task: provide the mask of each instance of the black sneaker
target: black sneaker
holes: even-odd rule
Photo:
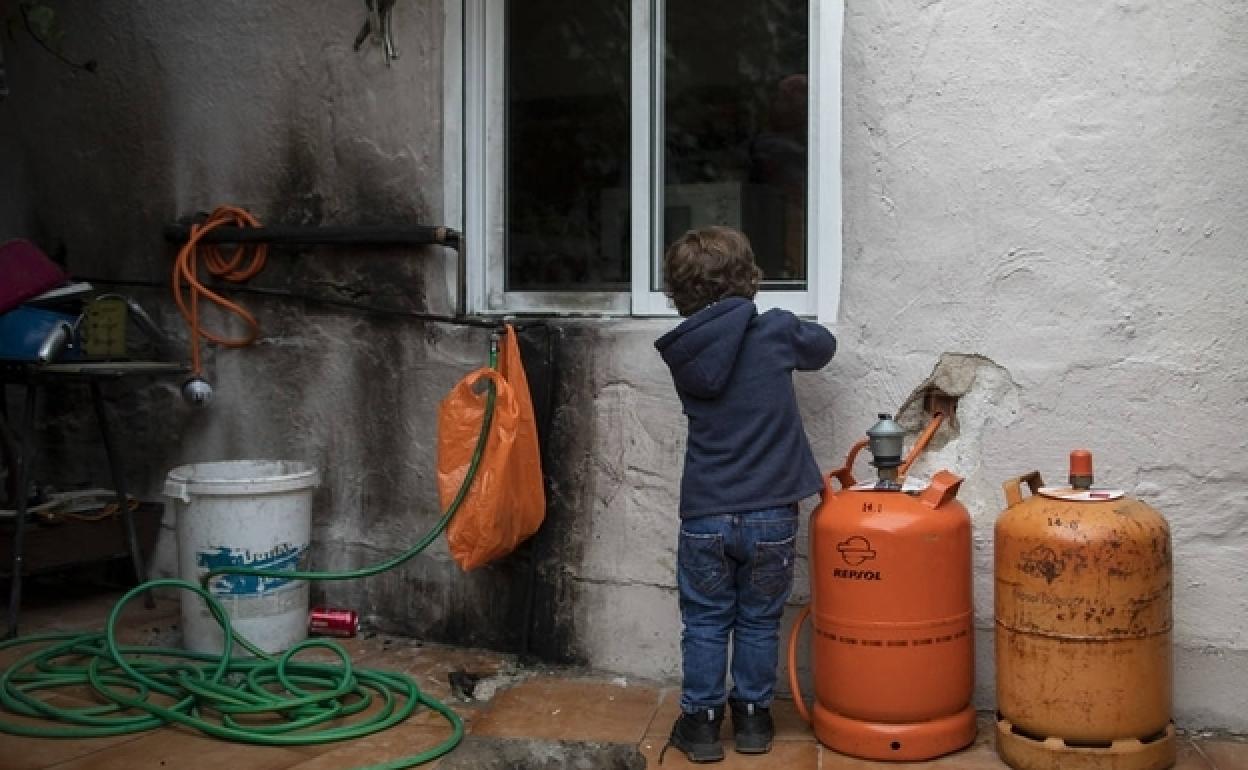
[[[754,704],[730,699],[736,752],[746,754],[762,754],[770,751],[774,736],[774,724],[769,708],[761,707]]]
[[[660,753],[659,761],[661,765],[667,748],[674,747],[685,753],[690,762],[701,763],[720,761],[725,757],[720,739],[720,729],[724,716],[724,707],[720,707],[702,710],[692,713],[683,713],[674,724],[669,740]]]

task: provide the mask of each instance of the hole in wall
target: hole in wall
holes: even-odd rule
[[[957,413],[959,396],[951,393],[936,385],[930,384],[930,380],[915,389],[899,409],[896,419],[912,436],[924,431],[938,413],[942,418],[942,422],[928,444],[930,450],[936,450],[957,439],[959,432]]]
[[[922,399],[923,405],[923,411],[929,419],[937,414],[941,414],[947,419],[951,420],[956,417],[958,401],[958,397],[945,392],[937,387],[929,387],[923,393]]]
[[[978,354],[942,353],[926,379],[917,385],[898,409],[896,420],[909,432],[916,433],[924,429],[936,413],[943,414],[943,421],[929,444],[929,449],[936,450],[959,438],[962,429],[959,413],[962,399],[976,392],[983,394],[1000,389],[998,381],[1011,384],[1007,373],[989,359]]]
[[[968,470],[980,462],[985,434],[1015,423],[1019,416],[1019,389],[1008,370],[980,354],[946,352],[940,355],[929,375],[914,387],[898,409],[895,419],[908,433],[911,442],[931,424],[932,414],[939,411],[945,416],[927,444],[927,449],[916,463],[915,473],[921,476],[932,473],[938,467]]]

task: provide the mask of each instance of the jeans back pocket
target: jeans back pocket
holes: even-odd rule
[[[774,597],[786,591],[792,583],[796,558],[796,534],[777,541],[758,541],[755,546],[751,570],[751,584],[756,591],[765,597]]]
[[[682,529],[679,538],[678,567],[678,579],[683,579],[693,588],[703,594],[711,593],[721,585],[728,575],[728,567],[723,538],[720,534],[711,534],[689,533]]]

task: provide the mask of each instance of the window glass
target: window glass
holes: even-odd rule
[[[767,289],[806,289],[806,247],[807,175],[808,34],[808,0],[669,0],[663,13],[663,171],[662,244],[666,244],[691,227],[716,223],[738,227],[749,236]],[[652,288],[659,291],[662,281],[656,269]]]
[[[629,0],[526,0],[507,4],[505,65],[506,91],[506,290],[511,291],[628,291],[630,278],[629,223],[629,79],[630,75]]]

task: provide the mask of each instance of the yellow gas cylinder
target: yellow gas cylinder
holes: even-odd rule
[[[1162,770],[1175,764],[1175,733],[1171,720],[1172,688],[1171,637],[1172,569],[1170,531],[1159,512],[1116,489],[1094,487],[1090,452],[1072,451],[1069,487],[1045,487],[1038,471],[1008,481],[1003,485],[1008,506],[995,526],[995,642],[998,715],[996,750],[1009,765],[1020,770]],[[1032,495],[1024,499],[1023,485],[1028,485]]]

